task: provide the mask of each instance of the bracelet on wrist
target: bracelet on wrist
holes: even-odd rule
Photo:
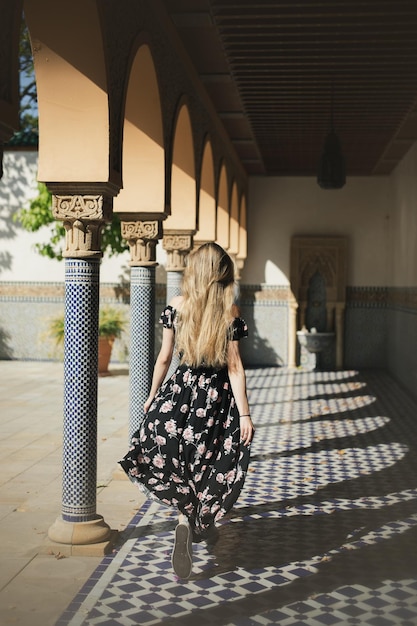
[[[251,417],[251,415],[249,414],[244,414],[242,415],[238,416],[240,417]]]

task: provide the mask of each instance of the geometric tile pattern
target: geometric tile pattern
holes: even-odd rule
[[[251,451],[251,462],[245,486],[235,506],[219,526],[219,539],[215,545],[195,544],[193,574],[188,581],[177,580],[170,565],[175,517],[171,509],[147,500],[121,536],[118,549],[104,560],[55,626],[195,626],[262,626],[276,624],[283,626],[347,626],[351,624],[375,626],[417,626],[417,405],[385,372],[357,371],[322,372],[264,368],[247,371],[249,398],[257,430]]]
[[[64,429],[63,452],[63,484],[62,517],[65,521],[82,522],[94,519],[96,512],[97,417],[98,328],[99,300],[99,260],[95,259],[88,260],[67,258],[65,264],[65,329],[64,374]]]
[[[130,351],[130,406],[129,439],[138,428],[143,416],[143,407],[148,395],[151,384],[154,361],[154,326],[155,304],[155,267],[132,266],[130,285],[131,290],[130,299],[130,320],[131,328]]]
[[[167,273],[166,301],[166,305],[175,297],[181,295],[182,285],[183,271],[169,270]],[[169,369],[167,373],[167,378],[169,378],[176,370],[179,365],[179,356],[174,352]]]

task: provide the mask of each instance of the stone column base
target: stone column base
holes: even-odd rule
[[[44,549],[55,554],[58,552],[64,556],[71,555],[88,555],[97,556],[107,554],[114,543],[117,533],[111,530],[101,515],[88,522],[67,522],[60,517],[53,523],[48,532],[48,537],[50,541],[45,543]]]

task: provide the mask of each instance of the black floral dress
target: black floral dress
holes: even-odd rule
[[[219,369],[202,366],[195,368],[182,363],[173,374],[159,389],[137,432],[133,435],[129,452],[119,462],[132,482],[136,483],[150,497],[168,505],[174,506],[188,518],[196,540],[204,537],[208,530],[232,508],[242,490],[248,466],[250,449],[240,442],[239,414],[232,391],[226,367]],[[247,336],[247,326],[242,318],[236,318],[233,322],[233,341]],[[161,315],[160,322],[166,328],[174,328],[176,311],[168,305]]]

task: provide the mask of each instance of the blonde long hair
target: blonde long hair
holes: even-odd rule
[[[232,260],[222,247],[214,243],[206,243],[190,253],[187,260],[187,265],[184,271],[182,290],[183,299],[178,316],[176,335],[176,348],[181,357],[182,361],[194,367],[204,364],[210,367],[223,367],[227,360],[227,344],[231,337],[231,323],[233,318],[234,286],[234,265]]]

